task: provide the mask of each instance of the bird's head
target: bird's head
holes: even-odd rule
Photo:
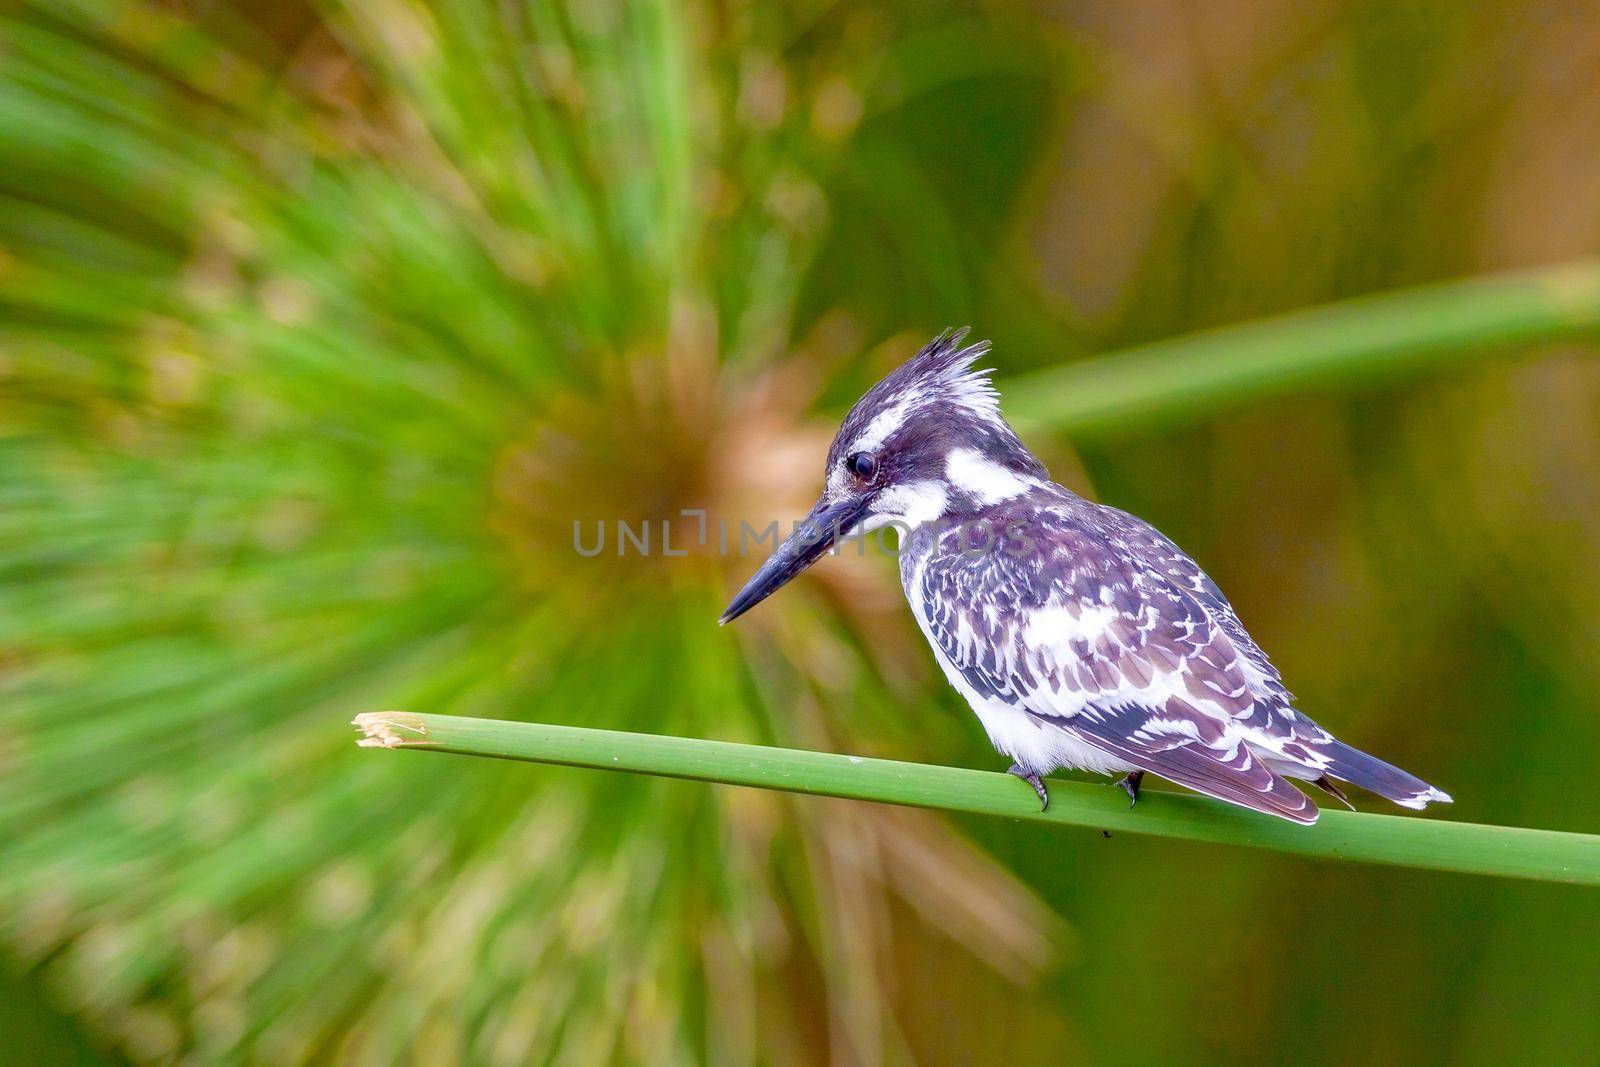
[[[902,530],[977,513],[981,508],[1017,496],[1048,477],[1042,465],[1029,453],[1000,415],[997,395],[984,370],[973,370],[974,362],[988,352],[988,341],[962,346],[968,330],[945,331],[873,387],[851,408],[829,448],[823,494],[791,536],[779,546],[723,612],[720,622],[725,624],[752,608],[826,553],[842,537],[894,524]]]

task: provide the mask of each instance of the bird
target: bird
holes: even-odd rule
[[[718,621],[725,626],[764,600],[848,537],[895,528],[901,584],[913,614],[947,679],[969,703],[993,745],[1048,809],[1047,775],[1065,767],[1113,776],[1135,806],[1144,777],[1152,774],[1215,799],[1301,824],[1315,824],[1320,810],[1293,782],[1307,782],[1350,807],[1340,782],[1357,786],[1416,811],[1452,797],[1417,777],[1339,740],[1303,713],[1216,583],[1175,542],[1129,512],[1089,500],[1054,482],[1003,417],[989,371],[973,367],[989,350],[988,342],[964,343],[969,330],[945,330],[866,392],[845,417],[827,453],[824,489],[818,502],[733,598]]]

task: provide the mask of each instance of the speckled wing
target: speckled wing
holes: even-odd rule
[[[929,635],[975,693],[1020,707],[1040,731],[1063,731],[1075,741],[1213,797],[1303,823],[1316,821],[1316,805],[1264,763],[1260,746],[1276,747],[1259,726],[1294,726],[1282,717],[1288,699],[1270,666],[1244,633],[1218,591],[1176,547],[1172,548],[1202,581],[1187,581],[1151,555],[1160,543],[1136,544],[1121,527],[1123,513],[1085,518],[1044,507],[1004,515],[1005,535],[980,552],[965,546],[958,531],[943,533],[923,565],[920,588]]]
[[[1331,736],[1291,708],[1294,697],[1284,686],[1280,674],[1250,636],[1220,588],[1180,547],[1145,521],[1120,510],[1094,504],[1102,536],[1144,567],[1157,572],[1200,603],[1215,626],[1221,629],[1242,658],[1241,667],[1249,674],[1259,728],[1318,742]]]

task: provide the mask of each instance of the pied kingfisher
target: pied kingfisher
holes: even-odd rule
[[[1063,766],[1115,775],[1134,803],[1145,772],[1153,773],[1217,799],[1308,825],[1317,821],[1318,808],[1286,779],[1307,780],[1348,804],[1335,780],[1356,784],[1410,809],[1452,798],[1410,774],[1343,743],[1292,707],[1292,698],[1215,583],[1172,541],[1132,514],[1087,501],[1055,483],[1000,415],[997,391],[973,363],[989,350],[986,342],[963,347],[964,331],[946,331],[866,393],[847,415],[828,452],[825,491],[811,512],[730,603],[719,621],[728,623],[780,588],[845,536],[893,525],[902,532],[899,561],[904,592],[940,666],[980,719],[992,743],[1048,806],[1043,776]]]

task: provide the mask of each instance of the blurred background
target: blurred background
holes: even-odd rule
[[[1342,1059],[1414,1063],[1591,1062],[1600,1038],[1597,900],[1581,889],[1374,868],[580,771],[358,752],[347,722],[356,711],[398,707],[812,747],[1002,769],[973,718],[936,672],[883,557],[831,559],[735,629],[712,624],[754,559],[576,556],[571,522],[674,517],[682,507],[760,522],[796,516],[815,494],[832,425],[862,389],[942,326],[972,324],[1020,410],[1035,372],[1067,373],[1087,357],[1352,297],[1487,272],[1546,267],[1580,327],[1599,307],[1600,4],[1575,2],[829,3],[11,0],[0,22],[0,1060],[31,1063],[938,1064]],[[1505,344],[1467,301],[1432,325],[1461,344],[1406,373],[1343,372],[1078,426],[1034,394],[1026,436],[1062,482],[1154,521],[1214,574],[1312,716],[1455,794],[1446,817],[1574,830],[1599,829],[1600,369],[1583,328]],[[1263,373],[1290,382],[1300,353],[1291,326]]]

